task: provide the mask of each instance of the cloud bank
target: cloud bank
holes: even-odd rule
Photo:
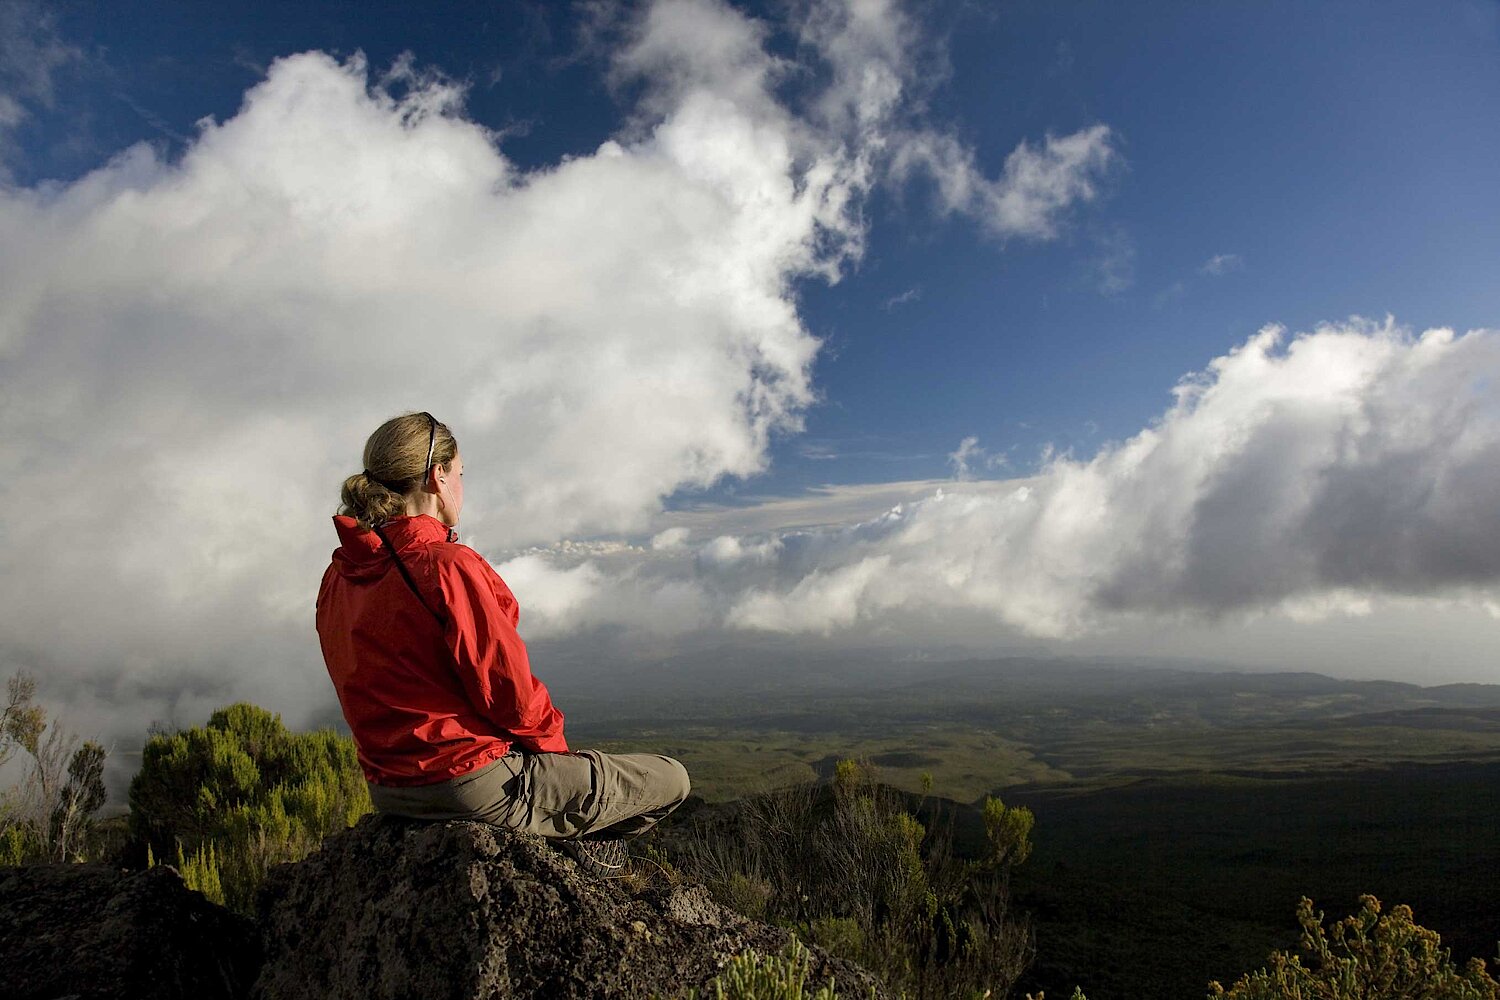
[[[958,163],[971,192],[958,201],[1006,236],[1051,237],[1069,208],[1092,197],[1110,142],[1103,126],[1018,147],[995,178],[984,178],[967,149],[927,123],[909,96],[915,29],[892,4],[819,2],[798,8],[798,59],[820,68],[814,75],[766,50],[771,28],[716,0],[660,0],[626,22],[611,57],[611,76],[632,101],[620,130],[588,154],[525,170],[506,157],[495,134],[465,116],[463,88],[406,60],[374,79],[365,61],[308,52],[277,60],[231,118],[205,121],[179,160],[137,145],[76,182],[0,188],[0,473],[0,502],[14,513],[0,532],[0,640],[8,663],[38,672],[48,697],[68,703],[86,726],[101,718],[138,731],[150,715],[193,721],[229,697],[248,697],[284,710],[328,700],[311,633],[312,593],[334,539],[326,520],[370,430],[396,411],[429,408],[457,429],[471,479],[466,539],[487,550],[548,543],[565,536],[642,530],[672,492],[762,471],[773,434],[794,432],[811,401],[818,342],[798,318],[797,282],[836,279],[862,252],[864,197],[911,174],[909,146],[942,145],[938,174]],[[557,569],[535,603],[563,607],[597,583],[588,568]],[[690,589],[654,591],[652,610],[684,622],[704,616]]]
[[[1086,459],[1056,457],[1024,482],[959,483],[852,525],[696,541],[677,535],[673,552],[553,553],[549,572],[563,566],[588,584],[543,619],[650,623],[638,610],[665,589],[693,588],[706,625],[796,633],[880,628],[915,617],[978,613],[1020,637],[1064,638],[1133,623],[1238,619],[1274,613],[1300,620],[1367,611],[1375,600],[1415,598],[1496,606],[1500,578],[1500,332],[1434,329],[1415,337],[1391,323],[1351,321],[1288,339],[1282,329],[1268,328],[1175,387],[1175,403],[1145,430]],[[549,590],[532,557],[508,567],[540,591]],[[980,445],[968,437],[955,455],[956,468],[966,474]]]

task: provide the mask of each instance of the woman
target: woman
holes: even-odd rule
[[[364,451],[364,471],[345,480],[335,525],[340,541],[320,586],[316,618],[323,654],[378,812],[422,819],[472,819],[552,838],[596,875],[622,873],[628,856],[622,839],[647,831],[686,799],[690,781],[681,763],[661,755],[568,752],[561,715],[543,683],[532,675],[525,646],[517,632],[518,606],[508,586],[479,554],[455,540],[463,499],[463,463],[451,431],[426,412],[393,417],[371,434]]]

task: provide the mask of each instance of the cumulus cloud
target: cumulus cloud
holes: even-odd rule
[[[276,60],[228,120],[204,120],[178,159],[138,145],[73,183],[0,190],[0,351],[7,387],[0,399],[0,501],[17,514],[0,538],[0,634],[9,663],[29,668],[84,716],[141,728],[139,713],[194,720],[228,697],[248,697],[287,711],[328,701],[311,632],[312,594],[333,539],[326,519],[370,429],[397,411],[429,408],[456,428],[471,476],[465,538],[488,551],[519,551],[566,536],[644,531],[670,493],[764,470],[772,435],[795,431],[815,394],[811,370],[819,345],[797,315],[795,282],[815,276],[834,281],[862,251],[861,199],[893,169],[889,137],[914,127],[916,111],[904,101],[910,26],[890,5],[822,2],[802,7],[805,56],[836,68],[825,89],[782,96],[791,65],[766,51],[767,27],[717,0],[658,0],[627,25],[612,54],[613,78],[638,99],[620,130],[590,153],[525,171],[505,157],[498,136],[465,116],[463,87],[406,59],[375,79],[360,56],[341,62],[317,51]],[[1099,131],[1020,147],[984,197],[1020,229],[1050,230],[1067,204],[1093,195],[1079,171],[1099,160]],[[529,606],[541,622],[635,599],[586,560],[673,559],[685,539],[669,534],[655,551],[567,553],[571,566],[524,554],[509,569],[536,586]],[[687,627],[716,613],[695,587],[662,579],[636,606],[641,615]],[[728,572],[705,556],[703,573]]]
[[[1500,589],[1500,332],[1430,330],[1416,337],[1394,325],[1351,320],[1289,339],[1270,327],[1176,386],[1174,404],[1147,429],[1086,459],[1058,458],[1025,482],[952,485],[857,524],[768,534],[754,541],[757,560],[722,559],[747,547],[748,539],[715,539],[708,573],[704,561],[631,565],[632,585],[647,591],[665,581],[694,580],[707,616],[699,624],[791,632],[834,632],[923,616],[980,613],[1009,634],[1058,639],[1139,622],[1197,622],[1271,615],[1298,622],[1367,612],[1377,600],[1459,601],[1493,607]],[[954,456],[970,462],[979,445],[970,437]]]
[[[729,102],[702,107],[694,90],[634,143],[606,141],[595,154],[522,175],[461,111],[461,91],[441,78],[412,79],[402,98],[369,81],[366,66],[313,53],[278,61],[230,121],[206,124],[179,163],[164,162],[143,145],[66,188],[0,194],[0,346],[8,371],[0,457],[6,502],[31,511],[27,532],[8,533],[3,550],[6,634],[15,658],[45,672],[81,670],[91,683],[190,690],[187,677],[211,676],[211,691],[243,690],[264,655],[307,662],[311,591],[332,541],[326,518],[367,434],[382,418],[408,408],[430,408],[458,429],[477,497],[470,537],[501,546],[638,525],[675,489],[762,470],[770,434],[797,426],[818,344],[799,322],[787,282],[828,268],[843,248],[828,236],[848,226],[828,178],[794,185],[788,136]],[[23,469],[49,469],[49,500],[32,496]],[[151,662],[121,669],[122,650]]]

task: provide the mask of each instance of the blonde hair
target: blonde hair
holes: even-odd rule
[[[457,441],[447,427],[424,411],[404,414],[387,420],[368,439],[364,449],[364,470],[347,478],[342,485],[340,514],[355,518],[365,531],[405,513],[407,497],[421,489],[425,475],[430,436],[432,441],[432,465],[447,470],[458,453]]]

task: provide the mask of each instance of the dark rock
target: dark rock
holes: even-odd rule
[[[148,997],[170,1000],[217,1000],[245,996],[260,964],[254,925],[213,904],[184,885],[177,871],[165,866],[131,874],[102,864],[0,867],[0,995],[10,1000],[137,1000]]]
[[[300,863],[274,868],[259,898],[259,920],[266,960],[252,993],[255,1000],[408,1000],[476,1000],[677,997],[710,981],[729,959],[751,948],[764,953],[780,951],[790,939],[786,931],[746,919],[716,904],[703,887],[686,885],[633,892],[624,881],[595,881],[542,839],[471,822],[419,824],[370,815],[346,833],[329,838],[318,853]],[[868,972],[813,950],[813,983],[834,978],[845,997],[884,996]]]

